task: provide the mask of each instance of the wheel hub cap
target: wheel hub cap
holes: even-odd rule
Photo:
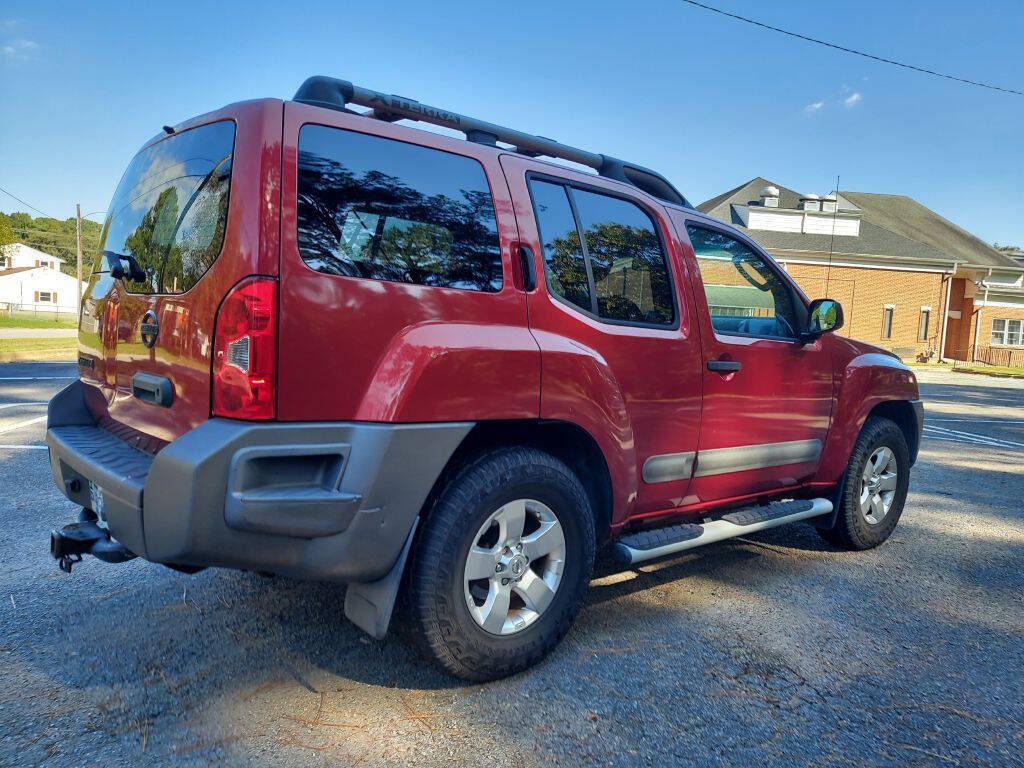
[[[521,631],[538,619],[550,605],[559,586],[565,561],[565,540],[561,525],[551,509],[537,500],[520,499],[504,505],[491,514],[478,531],[469,550],[464,569],[464,588],[467,607],[479,626],[491,634],[506,635]]]
[[[890,448],[884,446],[876,449],[866,463],[863,472],[859,500],[859,507],[866,522],[871,525],[877,525],[887,516],[893,504],[898,483],[898,469],[895,455]]]

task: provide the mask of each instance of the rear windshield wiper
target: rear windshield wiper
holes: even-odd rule
[[[130,254],[121,254],[113,251],[105,250],[103,254],[107,261],[110,269],[111,276],[117,279],[121,279],[125,277],[125,271],[121,262],[124,261],[128,262],[129,269],[127,274],[130,280],[137,282],[144,282],[147,276],[145,271],[134,256]]]

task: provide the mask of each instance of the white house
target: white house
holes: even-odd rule
[[[77,279],[60,271],[60,260],[56,257],[20,243],[14,243],[6,248],[0,258],[0,310],[11,309],[25,311],[75,313],[77,309],[76,293]]]

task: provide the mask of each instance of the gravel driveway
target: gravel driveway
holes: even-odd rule
[[[1022,383],[922,373],[929,425],[903,520],[886,546],[860,555],[833,550],[803,525],[755,534],[622,573],[603,563],[586,605],[568,639],[541,665],[511,680],[466,686],[422,663],[397,634],[375,643],[343,619],[341,588],[211,569],[190,577],[138,560],[117,567],[86,560],[69,576],[59,572],[47,552],[48,530],[71,520],[76,510],[53,487],[42,444],[44,403],[75,371],[67,364],[0,365],[0,707],[0,765],[497,765],[1020,766],[1024,735],[1024,391]]]

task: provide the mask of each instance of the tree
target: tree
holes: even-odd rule
[[[11,240],[4,242],[4,235],[0,233],[0,247],[14,243],[21,243],[57,257],[61,264],[61,270],[70,275],[76,275],[75,219],[73,217],[62,221],[47,217],[34,218],[29,214],[22,211],[9,214],[0,213],[0,232],[6,227],[11,231]],[[88,269],[98,248],[101,225],[93,221],[82,219],[82,235],[83,261]]]
[[[15,242],[13,230],[8,220],[4,219],[0,219],[0,256],[5,256],[10,245]]]

